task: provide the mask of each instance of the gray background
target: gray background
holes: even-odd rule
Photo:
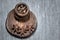
[[[60,0],[0,0],[0,40],[60,40]],[[7,15],[9,12],[10,11],[14,8],[17,3],[20,3],[18,2],[23,2],[27,4],[32,12],[34,13],[37,18],[38,24],[36,32],[34,33],[35,34],[30,37],[26,39],[19,39],[12,36],[7,32],[5,27],[5,23],[7,16]]]

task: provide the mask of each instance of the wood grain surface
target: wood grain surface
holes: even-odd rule
[[[0,40],[60,40],[60,0],[0,0]],[[10,35],[6,30],[5,23],[8,13],[14,8],[17,3],[20,3],[18,2],[23,2],[27,4],[32,12],[34,13],[37,19],[37,23],[38,21],[37,25],[37,29],[35,33],[30,37],[25,39],[20,39]]]

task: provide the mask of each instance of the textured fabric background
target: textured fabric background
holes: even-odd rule
[[[0,40],[60,40],[60,0],[0,0]],[[35,34],[30,37],[26,39],[19,39],[12,36],[7,32],[5,27],[5,23],[7,16],[7,15],[9,12],[10,11],[14,8],[17,3],[20,3],[18,2],[23,2],[27,4],[32,12],[34,13],[37,18],[38,24],[36,32],[34,33]]]

